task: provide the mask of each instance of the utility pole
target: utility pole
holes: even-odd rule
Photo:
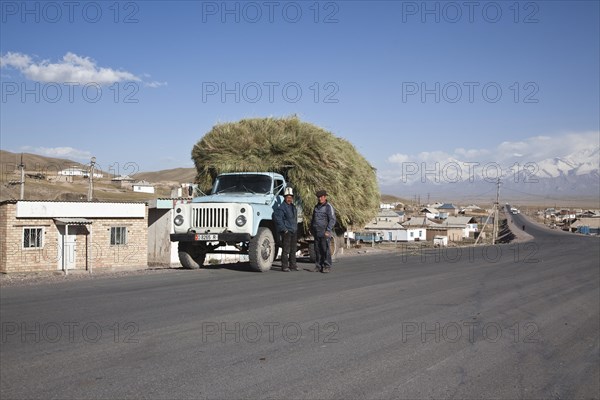
[[[497,183],[497,187],[496,200],[494,206],[494,220],[493,233],[492,244],[496,244],[496,243],[498,236],[498,226],[499,204],[499,199],[500,183],[500,179],[498,176]]]
[[[93,195],[93,183],[94,167],[96,162],[96,158],[92,157],[91,159],[89,177],[88,196],[88,202],[92,201]]]
[[[20,169],[20,176],[21,174],[20,181],[20,200],[24,200],[24,195],[25,175],[25,166],[23,162],[23,153],[21,153],[21,160],[19,165],[18,166]]]

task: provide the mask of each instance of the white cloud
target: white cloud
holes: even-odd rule
[[[88,57],[83,57],[73,53],[69,52],[64,56],[60,62],[52,63],[46,60],[35,63],[30,56],[25,54],[8,52],[8,53],[0,57],[0,65],[2,68],[11,67],[17,69],[29,80],[46,83],[75,83],[82,84],[95,83],[101,85],[108,85],[119,82],[126,81],[141,81],[141,78],[132,73],[111,68],[97,66],[95,61]]]
[[[147,82],[143,84],[147,87],[153,88],[157,88],[163,86],[167,86],[167,82],[163,82],[154,81],[150,82]]]
[[[411,160],[411,158],[409,155],[397,153],[398,154],[393,154],[392,156],[388,157],[388,161],[392,163],[400,163],[407,162]]]
[[[5,55],[0,57],[0,67],[12,67],[17,69],[21,69],[25,68],[32,63],[30,56],[17,53],[13,53],[9,52]]]
[[[55,147],[51,148],[47,147],[42,147],[25,146],[21,147],[21,151],[28,152],[45,156],[50,157],[60,158],[89,161],[93,154],[89,151],[77,149],[70,147]]]

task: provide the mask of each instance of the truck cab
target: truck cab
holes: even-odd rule
[[[269,270],[276,255],[276,230],[273,220],[273,212],[283,201],[283,192],[286,185],[285,178],[280,174],[268,172],[223,173],[217,177],[209,195],[194,198],[191,203],[175,205],[173,218],[174,232],[171,236],[171,241],[179,243],[179,258],[182,265],[187,268],[198,268],[203,265],[206,255],[210,253],[231,253],[248,254],[251,267],[259,272]],[[222,247],[233,246],[236,250],[223,250]]]

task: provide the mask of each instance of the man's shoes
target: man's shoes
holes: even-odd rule
[[[313,272],[322,272],[322,269],[320,267],[316,266],[315,267],[312,271]]]
[[[291,270],[289,268],[285,267],[286,268],[282,268],[282,272],[290,272]]]
[[[292,271],[299,271],[298,267],[296,266],[294,266],[289,269]]]
[[[331,267],[324,267],[322,271],[322,273],[327,273],[331,272]]]

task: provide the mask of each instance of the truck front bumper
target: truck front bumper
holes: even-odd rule
[[[236,233],[226,232],[224,233],[207,234],[195,233],[170,234],[170,241],[175,242],[220,242],[235,243],[246,242],[251,239],[251,235],[248,233]]]

